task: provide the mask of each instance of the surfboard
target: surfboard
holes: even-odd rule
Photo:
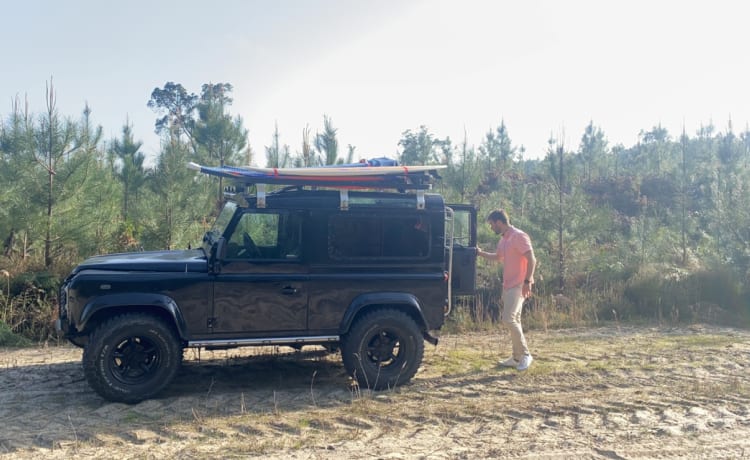
[[[445,169],[447,165],[440,165],[420,166],[355,166],[337,167],[333,166],[300,168],[271,168],[244,166],[238,168],[270,176],[296,176],[315,177],[319,176],[342,177],[369,176],[406,175],[424,173]]]
[[[188,168],[210,175],[226,178],[249,185],[259,184],[300,185],[372,188],[419,189],[429,189],[432,181],[437,175],[437,170],[445,168],[445,166],[366,166],[324,167],[302,168],[266,168],[226,166],[220,167],[204,166],[191,162]]]

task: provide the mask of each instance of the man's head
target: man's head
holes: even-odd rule
[[[498,209],[493,211],[488,215],[487,220],[491,227],[493,231],[497,234],[502,234],[506,231],[510,224],[509,218],[506,212]]]

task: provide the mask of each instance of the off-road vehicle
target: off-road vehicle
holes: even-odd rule
[[[236,193],[224,206],[200,247],[184,250],[124,253],[92,257],[77,266],[61,285],[58,328],[74,344],[83,348],[83,369],[89,385],[107,400],[134,403],[154,396],[172,382],[181,363],[185,347],[216,349],[258,345],[322,346],[331,351],[340,351],[346,371],[362,386],[380,390],[406,383],[415,375],[422,361],[425,341],[438,344],[432,331],[441,329],[453,296],[474,293],[476,214],[471,206],[447,206],[440,195],[428,191],[424,182],[394,186],[400,190],[352,191],[346,182],[331,182],[335,188],[310,187],[302,180],[274,192],[252,183],[258,193]]]

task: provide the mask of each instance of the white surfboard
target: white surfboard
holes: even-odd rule
[[[319,176],[337,177],[399,175],[404,175],[421,173],[443,169],[447,168],[447,165],[433,165],[425,166],[420,165],[416,166],[373,166],[351,167],[312,167],[290,168],[272,168],[245,166],[239,168],[272,176],[306,176],[310,177]]]

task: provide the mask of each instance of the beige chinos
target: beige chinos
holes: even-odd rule
[[[501,319],[502,323],[509,329],[512,341],[512,356],[516,361],[520,361],[524,355],[530,354],[523,332],[521,321],[522,309],[524,298],[522,294],[522,285],[507,289],[503,289],[502,293],[503,309]]]

